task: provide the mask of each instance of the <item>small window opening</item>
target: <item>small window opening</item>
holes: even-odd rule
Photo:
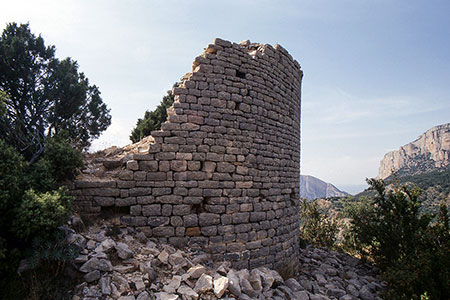
[[[236,76],[240,78],[245,79],[245,75],[247,75],[245,73],[240,71],[236,71]]]
[[[101,208],[100,217],[107,219],[109,218],[126,215],[130,215],[130,206],[102,206]]]

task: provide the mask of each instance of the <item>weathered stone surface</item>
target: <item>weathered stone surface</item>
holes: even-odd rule
[[[188,269],[187,274],[189,274],[189,277],[195,279],[199,278],[200,276],[206,272],[206,268],[204,266],[200,265],[196,265]]]
[[[227,289],[229,284],[229,280],[227,277],[221,276],[220,275],[214,278],[213,286],[214,285],[213,290],[214,288],[214,293],[219,299],[224,294]]]
[[[119,213],[121,225],[142,229],[147,238],[180,246],[191,245],[210,250],[215,259],[228,258],[234,268],[281,267],[299,254],[298,237],[295,233],[299,227],[298,209],[300,157],[300,99],[302,72],[299,64],[281,47],[248,42],[238,44],[218,39],[203,54],[194,59],[192,72],[185,75],[173,91],[176,100],[168,110],[168,120],[157,130],[138,142],[121,148],[113,147],[94,154],[87,154],[86,168],[72,190],[77,199],[75,205],[80,213],[95,217],[101,212]],[[265,284],[261,277],[245,279],[257,290]],[[106,170],[103,161],[115,161],[113,168]],[[330,267],[325,273],[332,276]]]
[[[178,288],[177,293],[183,296],[187,297],[191,299],[197,299],[199,296],[197,292],[196,292],[191,288],[185,285],[182,285]]]
[[[128,245],[120,242],[115,245],[116,252],[117,250],[117,255],[122,259],[127,259],[133,257],[133,252],[129,249]]]
[[[101,275],[99,270],[95,270],[86,274],[83,278],[86,282],[90,283],[91,282],[96,281],[100,278],[100,274]]]
[[[399,175],[413,175],[446,168],[450,165],[450,123],[437,126],[430,129],[421,135],[414,141],[403,146],[398,150],[387,153],[380,163],[378,178],[384,179],[395,172]]]
[[[297,277],[283,280],[277,272],[266,267],[259,267],[248,271],[245,265],[239,272],[231,268],[228,260],[218,267],[211,262],[212,257],[199,249],[193,252],[189,248],[177,250],[171,246],[145,238],[141,232],[131,228],[120,228],[120,233],[109,235],[111,228],[93,226],[86,235],[88,242],[81,250],[85,257],[78,262],[86,268],[91,264],[98,265],[100,260],[107,261],[107,257],[116,253],[111,250],[117,246],[130,249],[133,257],[123,260],[114,260],[115,264],[111,270],[104,271],[96,267],[84,275],[85,282],[75,289],[74,299],[108,298],[115,299],[124,298],[145,300],[166,298],[189,299],[277,299],[323,300],[330,299],[349,300],[358,298],[363,300],[380,299],[378,294],[384,289],[385,285],[376,279],[369,265],[356,261],[348,255],[331,251],[309,247],[301,250],[300,261],[302,268]],[[251,251],[237,249],[245,249],[245,243],[231,247],[237,256],[251,255]],[[316,274],[322,275],[327,281],[325,285],[319,285]],[[230,227],[223,232],[229,232],[235,225],[226,225]],[[103,247],[110,250],[106,252],[99,252]],[[215,253],[215,248],[211,247],[208,251]],[[199,236],[199,242],[206,238]],[[265,256],[270,257],[270,251],[268,251]],[[88,246],[92,240],[92,247]],[[221,258],[227,260],[229,256]]]
[[[209,291],[213,289],[213,279],[211,276],[204,273],[200,277],[197,281],[194,288],[194,291],[198,293],[204,293]]]
[[[232,270],[230,270],[227,275],[227,277],[229,280],[229,284],[228,288],[230,292],[234,295],[238,297],[240,297],[242,293],[241,290],[240,281],[238,275]]]
[[[80,271],[86,273],[91,272],[96,270],[103,271],[112,271],[112,266],[111,262],[105,259],[99,259],[94,257],[90,259],[80,267]]]

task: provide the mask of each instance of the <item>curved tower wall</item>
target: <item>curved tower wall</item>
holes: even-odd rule
[[[279,45],[274,46],[245,42],[238,44],[216,38],[193,63],[193,71],[184,76],[180,85],[172,90],[176,100],[168,112],[169,116],[160,131],[152,132],[152,137],[140,142],[139,151],[122,157],[116,168],[106,172],[103,178],[83,178],[75,182],[73,193],[77,196],[76,206],[81,213],[95,215],[109,207],[121,207],[126,213],[120,219],[122,224],[136,227],[150,237],[179,246],[201,247],[209,252],[216,261],[227,260],[236,268],[251,268],[263,265],[276,268],[285,265],[298,254],[300,150],[300,102],[302,72],[299,64]]]

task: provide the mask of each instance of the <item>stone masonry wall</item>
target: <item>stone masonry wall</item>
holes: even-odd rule
[[[302,71],[299,64],[279,45],[274,46],[245,42],[237,44],[216,38],[193,63],[193,71],[183,76],[181,85],[173,89],[176,101],[168,111],[169,117],[160,130],[138,143],[105,155],[109,159],[91,158],[90,165],[102,161],[101,172],[93,171],[74,182],[73,193],[77,198],[75,205],[81,214],[97,215],[107,208],[116,208],[125,213],[120,219],[121,223],[142,230],[147,236],[178,246],[199,246],[211,253],[214,259],[231,261],[234,268],[252,268],[260,266],[282,267],[298,254],[300,142],[300,102]]]

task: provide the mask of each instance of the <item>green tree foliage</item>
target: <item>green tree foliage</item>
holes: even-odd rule
[[[6,113],[6,103],[8,98],[6,93],[0,90],[0,117]]]
[[[319,209],[317,201],[310,202],[306,199],[302,199],[300,210],[300,238],[305,242],[313,245],[317,247],[324,247],[333,248],[337,246],[337,240],[339,229],[338,222],[333,218],[328,216]]]
[[[439,215],[433,220],[433,216],[419,213],[420,203],[420,189],[406,185],[394,186],[388,189],[384,180],[368,179],[369,188],[377,193],[374,197],[349,204],[344,209],[351,219],[350,230],[351,242],[356,250],[362,255],[371,259],[384,271],[384,276],[391,288],[387,296],[396,299],[419,299],[426,291],[431,299],[445,299],[450,293],[450,242],[449,218],[446,206],[442,205]]]
[[[14,218],[12,225],[14,231],[18,238],[28,239],[32,236],[40,235],[44,232],[50,232],[65,221],[68,217],[71,209],[71,202],[72,198],[69,194],[66,188],[61,187],[57,190],[44,193],[37,193],[32,189],[27,190],[23,196],[20,205],[16,207],[14,214],[15,213],[16,218]]]
[[[160,129],[162,124],[167,120],[167,109],[173,104],[174,100],[174,96],[171,91],[168,91],[166,96],[164,96],[162,100],[159,104],[154,111],[146,111],[143,119],[138,119],[136,126],[132,131],[130,136],[130,140],[134,143],[138,142],[143,138],[150,135],[152,131]]]
[[[11,146],[0,138],[0,276],[13,272],[17,269],[19,259],[24,257],[26,249],[30,248],[34,238],[48,238],[53,235],[54,230],[67,218],[71,210],[71,198],[65,188],[58,188],[60,181],[76,175],[76,170],[81,166],[74,157],[79,158],[81,154],[78,150],[75,150],[62,139],[55,137],[47,141],[46,148],[50,150],[36,162],[31,165]],[[64,168],[59,169],[66,160],[71,162]]]
[[[43,37],[32,34],[28,24],[20,24],[12,23],[7,25],[0,38],[0,91],[8,95],[5,102],[5,113],[0,116],[0,137],[19,151],[30,162],[35,162],[44,151],[46,139],[60,133],[63,129],[67,134],[67,140],[74,146],[80,149],[87,148],[90,144],[91,140],[97,137],[110,125],[111,119],[109,111],[100,96],[100,92],[95,85],[91,85],[83,73],[78,72],[78,64],[70,58],[62,60],[55,58],[55,46],[45,46]]]

